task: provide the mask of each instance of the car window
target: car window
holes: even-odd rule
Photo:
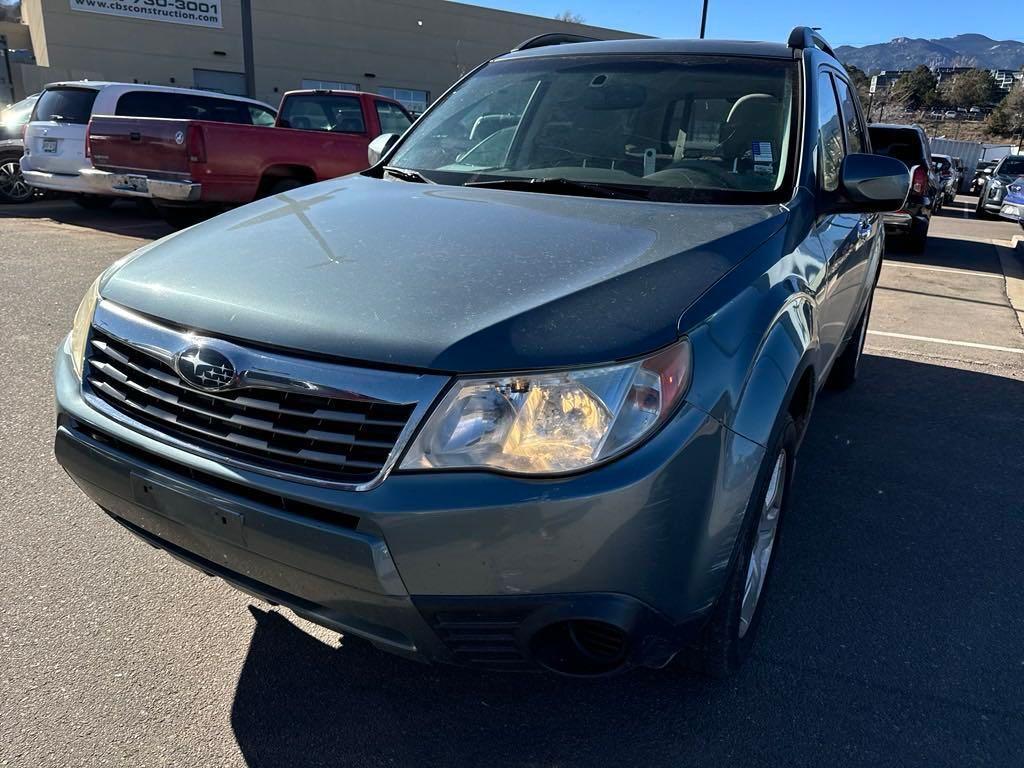
[[[271,127],[275,125],[276,117],[274,113],[269,110],[250,104],[248,107],[252,124],[258,126]]]
[[[281,111],[281,126],[295,129],[333,132],[362,133],[366,131],[360,100],[355,97],[343,96],[331,94],[297,94],[286,98]]]
[[[390,161],[393,165],[418,171],[437,183],[458,184],[554,178],[592,184],[640,197],[677,202],[756,202],[788,198],[791,193],[795,67],[788,61],[723,56],[663,54],[616,56],[569,54],[494,61],[458,85],[413,127]]]
[[[405,112],[395,105],[391,103],[377,100],[375,105],[379,120],[382,133],[392,133],[400,135],[411,125],[411,120]]]
[[[869,128],[874,153],[885,155],[900,160],[910,169],[926,162],[925,154],[919,134],[913,128],[889,128],[876,126]]]
[[[837,89],[844,122],[846,126],[847,152],[852,153],[860,153],[865,152],[865,142],[864,129],[854,103],[853,91],[841,77],[833,77]]]
[[[1001,175],[1014,176],[1024,175],[1024,157],[1008,157],[1001,162],[996,172]]]
[[[950,170],[951,166],[950,161],[946,158],[934,156],[933,157],[935,165],[939,170],[944,172]]]
[[[831,76],[826,72],[820,72],[818,79],[818,97],[819,156],[820,160],[819,177],[823,189],[827,191],[835,191],[838,187],[840,168],[844,155],[842,126]]]
[[[39,121],[53,121],[76,124],[87,124],[90,118],[93,105],[99,91],[90,88],[60,87],[44,90],[36,104],[32,119]]]
[[[115,108],[115,114],[119,116],[144,117],[171,119],[186,119],[241,124],[273,125],[274,117],[268,110],[240,101],[197,94],[186,94],[141,90],[127,92],[121,95]]]

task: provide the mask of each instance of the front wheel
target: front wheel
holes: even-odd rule
[[[0,203],[20,204],[30,201],[33,196],[33,190],[24,179],[21,171],[19,158],[15,157],[0,159]]]
[[[764,598],[770,577],[782,519],[788,506],[799,432],[792,417],[787,411],[782,417],[782,423],[764,458],[760,474],[758,489],[740,535],[740,548],[724,591],[716,605],[702,636],[696,661],[701,672],[713,677],[724,677],[738,670],[752,649],[757,628],[763,613]]]
[[[907,237],[907,249],[914,253],[920,253],[924,251],[926,247],[928,233],[930,225],[930,219],[914,219],[911,225]]]

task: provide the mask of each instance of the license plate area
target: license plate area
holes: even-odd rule
[[[244,516],[241,511],[232,509],[232,502],[208,498],[202,500],[180,491],[149,476],[132,473],[131,478],[133,497],[138,504],[174,522],[224,540],[238,546],[245,546],[244,527]]]
[[[42,139],[42,151],[45,153],[56,153],[58,148],[58,139]]]
[[[139,175],[127,174],[120,174],[113,177],[112,182],[112,188],[116,190],[133,192],[145,194],[149,192],[147,177]]]

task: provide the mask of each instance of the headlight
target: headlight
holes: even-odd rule
[[[690,376],[690,348],[686,339],[647,359],[604,367],[525,375],[460,379],[433,412],[403,460],[401,469],[487,468],[525,474],[558,473],[581,469],[620,454],[651,433],[669,417],[687,387]]]
[[[100,278],[98,278],[90,285],[77,310],[73,322],[70,344],[70,350],[75,371],[80,379],[82,375],[84,358],[87,340],[95,308],[99,298],[98,289]]]

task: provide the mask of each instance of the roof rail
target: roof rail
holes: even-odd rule
[[[545,33],[528,39],[512,49],[512,52],[555,45],[585,42],[593,42],[598,40],[598,38],[564,33]]]
[[[833,49],[819,32],[810,27],[804,26],[797,26],[792,31],[788,40],[788,46],[792,48],[800,50],[810,48],[817,48],[830,55],[837,58]]]

